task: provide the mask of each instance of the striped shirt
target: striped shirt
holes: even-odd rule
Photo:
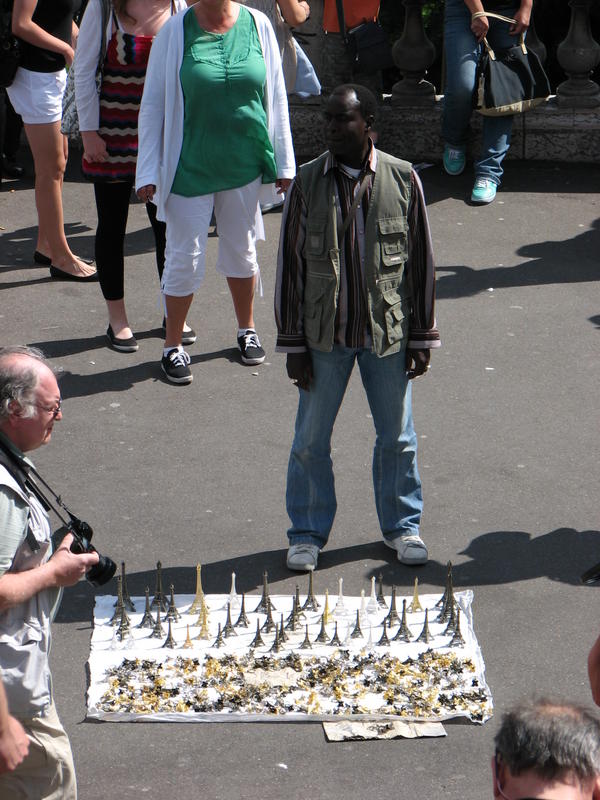
[[[276,348],[277,352],[302,352],[308,350],[304,335],[302,310],[306,265],[303,253],[306,234],[307,208],[299,175],[290,187],[283,214],[281,239],[278,258],[275,298],[275,315],[278,332]],[[441,346],[434,311],[435,279],[431,237],[421,182],[413,169],[411,175],[412,190],[408,213],[408,258],[404,268],[411,295],[411,306],[407,347],[414,349],[427,349]],[[335,323],[334,342],[350,348],[368,348],[372,346],[365,274],[365,225],[371,197],[371,180],[345,236],[344,245],[340,250],[340,281]],[[347,216],[363,176],[369,173],[374,176],[377,168],[377,151],[372,145],[364,167],[360,173],[341,165],[330,152],[324,166],[324,175],[333,170],[335,180],[338,223]]]

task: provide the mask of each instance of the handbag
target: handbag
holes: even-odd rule
[[[71,138],[79,138],[80,134],[75,92],[75,60],[68,71],[65,91],[63,97],[61,127],[61,132]],[[97,94],[100,95],[102,79],[103,66],[107,48],[106,31],[111,11],[111,0],[100,0],[102,16],[101,21],[101,44],[95,78]]]
[[[348,51],[351,57],[354,75],[371,74],[394,66],[391,47],[386,33],[377,21],[372,21],[365,22],[348,31],[346,27],[343,5],[343,0],[336,0],[336,5],[340,30]]]
[[[0,8],[0,88],[5,88],[11,85],[13,81],[17,70],[19,66],[20,52],[19,41],[12,33],[12,1],[2,0]]]
[[[483,41],[483,47],[477,69],[475,87],[473,97],[473,107],[483,116],[500,116],[526,112],[544,102],[551,93],[549,81],[537,55],[526,47],[523,32],[518,43],[508,49],[493,51],[485,37]],[[494,13],[476,12],[472,17],[488,16],[497,18],[508,23],[514,23],[515,20]]]

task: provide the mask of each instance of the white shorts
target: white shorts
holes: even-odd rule
[[[204,278],[207,237],[214,206],[219,242],[216,270],[227,278],[249,278],[258,273],[256,254],[256,239],[264,239],[264,232],[258,199],[262,183],[260,177],[245,186],[212,194],[189,197],[170,194],[165,202],[166,228],[166,244],[165,265],[161,286],[163,294],[171,296],[188,296],[199,288]]]
[[[62,101],[66,83],[66,71],[63,69],[59,71],[47,73],[32,71],[19,67],[12,84],[6,90],[14,109],[22,117],[24,124],[46,124],[60,121],[62,117]]]

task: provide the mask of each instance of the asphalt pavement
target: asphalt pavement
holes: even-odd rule
[[[475,625],[497,714],[525,697],[548,694],[591,705],[585,657],[600,628],[600,587],[580,585],[579,575],[600,558],[598,455],[598,418],[600,307],[600,165],[568,165],[511,161],[496,202],[478,209],[466,203],[473,175],[449,178],[435,164],[422,170],[437,260],[437,316],[443,347],[433,354],[431,372],[414,383],[414,407],[425,508],[421,532],[430,549],[430,562],[420,569],[400,566],[380,538],[371,487],[372,421],[358,376],[353,377],[334,432],[333,452],[339,511],[315,578],[318,590],[334,592],[341,576],[346,594],[359,594],[375,574],[407,594],[417,574],[423,591],[442,591],[447,560],[453,561],[456,587],[473,589]],[[227,284],[214,273],[218,238],[209,238],[206,280],[188,316],[199,338],[189,349],[195,381],[187,387],[167,384],[160,373],[161,313],[151,236],[143,206],[132,203],[127,237],[126,302],[140,351],[126,355],[107,348],[105,306],[98,286],[59,282],[31,261],[37,232],[32,178],[3,182],[0,194],[0,342],[40,346],[60,370],[65,413],[48,446],[35,453],[36,465],[72,509],[92,525],[97,549],[126,564],[131,595],[153,585],[157,559],[178,593],[194,591],[196,562],[202,562],[205,592],[227,592],[233,570],[239,591],[259,592],[265,568],[274,593],[292,593],[299,578],[286,569],[285,476],[297,398],[285,372],[284,356],[276,353],[272,301],[280,213],[265,215],[267,240],[259,249],[264,298],[256,298],[257,327],[268,356],[261,367],[242,366],[236,347],[236,327]],[[82,800],[128,797],[227,800],[293,800],[379,797],[477,800],[491,796],[490,763],[497,718],[483,725],[447,723],[447,738],[327,744],[319,723],[119,724],[85,721],[86,661],[89,653],[94,591],[86,582],[68,590],[54,628],[52,668],[57,706],[72,742]],[[79,180],[75,153],[64,188],[65,227],[75,253],[93,258],[95,211],[92,186]],[[114,594],[114,583],[99,591]]]

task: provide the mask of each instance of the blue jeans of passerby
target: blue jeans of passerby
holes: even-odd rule
[[[412,417],[411,386],[406,374],[404,351],[379,358],[368,349],[352,349],[336,345],[331,353],[311,350],[313,378],[309,391],[299,390],[299,400],[294,439],[289,460],[286,497],[287,509],[292,525],[288,532],[290,544],[310,543],[322,548],[327,542],[337,508],[331,452],[331,439],[334,424],[356,360],[372,414],[376,433],[372,470],[376,507],[383,536],[391,541],[401,535],[418,533],[422,510],[422,493],[416,458],[417,444]]]
[[[445,32],[444,37],[446,64],[446,80],[442,129],[443,138],[448,145],[458,149],[464,149],[467,142],[477,64],[481,48],[471,30],[471,14],[463,0],[445,0]],[[474,164],[475,176],[490,179],[499,185],[503,174],[502,163],[510,145],[513,115],[496,117],[484,117],[481,154]],[[491,48],[500,50],[511,47],[518,39],[509,33],[509,24],[489,18],[490,27],[487,38]],[[496,12],[510,18],[518,9],[518,4],[509,3]]]

